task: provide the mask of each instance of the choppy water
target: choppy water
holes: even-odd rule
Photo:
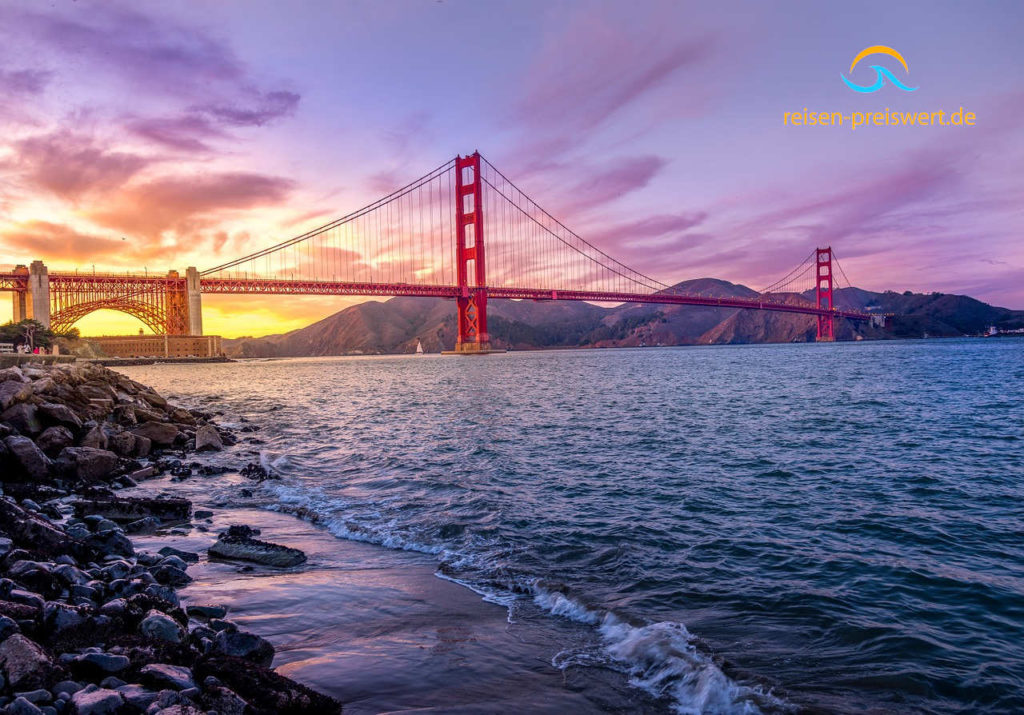
[[[933,712],[1024,711],[1024,340],[992,339],[938,341],[512,353],[481,358],[403,357],[260,361],[224,365],[137,367],[124,371],[185,402],[225,411],[225,420],[249,419],[263,424],[263,459],[284,477],[266,485],[283,509],[310,509],[335,536],[435,554],[441,573],[510,608],[510,619],[575,625],[586,636],[548,654],[555,668],[615,668],[675,711],[749,712],[796,708],[830,711]]]

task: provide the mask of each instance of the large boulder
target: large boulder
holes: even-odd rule
[[[33,436],[38,434],[42,431],[43,427],[38,415],[38,411],[36,405],[20,402],[8,408],[0,414],[0,420],[8,423],[23,435]]]
[[[55,463],[58,474],[63,477],[85,482],[96,482],[106,477],[116,470],[119,465],[119,459],[117,455],[107,450],[88,447],[67,447],[60,453]]]
[[[126,457],[131,457],[135,456],[136,444],[137,437],[128,431],[112,435],[108,439],[108,448],[117,454]]]
[[[48,424],[55,425],[62,425],[73,430],[79,430],[82,426],[82,420],[67,406],[62,404],[52,403],[44,403],[38,406],[38,413],[41,419]]]
[[[195,437],[195,449],[198,451],[221,451],[224,447],[223,442],[215,427],[211,425],[203,425],[196,430]]]
[[[91,420],[83,425],[83,433],[79,440],[79,446],[96,449],[106,449],[108,445],[107,436],[99,424]]]
[[[217,635],[214,642],[214,651],[222,655],[241,658],[245,659],[266,667],[270,667],[275,653],[273,645],[265,639],[255,634],[243,631],[221,630]]]
[[[36,438],[36,445],[49,457],[56,457],[65,448],[74,445],[74,436],[70,430],[64,426],[52,426],[45,429],[40,436]]]
[[[117,691],[104,688],[98,688],[93,685],[85,688],[73,694],[71,699],[76,715],[114,715],[121,712],[125,703],[123,696]]]
[[[154,444],[160,446],[172,446],[179,434],[179,430],[176,424],[160,422],[147,422],[133,430],[133,434],[147,438]]]
[[[160,663],[151,663],[142,667],[140,674],[144,682],[148,683],[160,689],[169,688],[176,690],[184,690],[196,687],[191,669],[186,667]]]
[[[48,477],[52,468],[52,462],[32,440],[22,435],[10,435],[3,440],[8,453],[7,461],[12,463],[13,473],[4,477],[14,482],[18,477],[32,481],[41,481]]]
[[[141,622],[139,626],[140,633],[151,640],[172,643],[179,643],[183,640],[184,632],[181,626],[171,617],[153,608]]]
[[[44,518],[34,513],[27,511],[13,502],[6,499],[0,499],[0,532],[5,533],[18,547],[51,559],[63,554],[74,553],[85,553],[82,545],[77,543],[62,529],[56,527]]]
[[[13,405],[28,399],[32,396],[33,392],[31,384],[20,380],[9,379],[0,383],[0,410],[5,411]]]
[[[291,567],[304,563],[307,559],[306,555],[300,550],[255,539],[234,530],[235,526],[228,532],[221,535],[217,542],[210,546],[208,550],[209,555],[227,559],[232,559],[256,562],[264,565],[280,567]]]
[[[24,691],[44,687],[51,678],[55,669],[48,655],[38,644],[18,632],[0,643],[0,669],[5,677],[9,686],[16,691]]]
[[[189,520],[191,513],[191,501],[177,497],[122,497],[111,496],[100,498],[83,498],[72,503],[76,516],[83,517],[94,513],[115,521],[132,522],[147,517],[154,517],[169,522]]]

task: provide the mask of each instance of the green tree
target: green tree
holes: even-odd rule
[[[50,349],[56,338],[79,338],[79,332],[76,327],[63,332],[55,332],[46,328],[36,320],[28,319],[17,323],[9,322],[0,326],[0,342],[9,342],[17,345],[26,345],[31,349],[37,347]]]

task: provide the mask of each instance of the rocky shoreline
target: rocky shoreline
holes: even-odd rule
[[[192,581],[186,571],[201,555],[164,546],[156,551],[136,551],[130,536],[178,529],[203,516],[185,499],[170,497],[119,497],[116,490],[168,472],[183,479],[198,469],[210,474],[211,468],[187,461],[189,451],[216,451],[236,442],[238,436],[216,424],[211,414],[175,407],[151,389],[94,363],[12,367],[0,370],[0,713],[12,715],[95,715],[139,713],[243,715],[269,713],[341,713],[340,703],[272,671],[274,648],[266,639],[238,628],[219,604],[181,606],[176,589]],[[210,549],[207,557],[254,562],[273,567],[293,566],[306,560],[303,552],[256,539],[260,531],[240,525],[227,529]],[[241,473],[256,479],[266,476],[258,466],[248,465]]]

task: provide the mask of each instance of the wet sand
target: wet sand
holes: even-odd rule
[[[291,515],[253,507],[224,507],[224,495],[253,484],[235,476],[171,483],[167,478],[150,481],[132,492],[150,493],[165,491],[192,499],[196,508],[214,511],[212,519],[193,521],[210,529],[205,533],[193,527],[185,533],[134,537],[137,548],[154,551],[166,545],[201,553],[201,562],[188,570],[194,582],[178,591],[183,604],[219,604],[228,607],[231,620],[271,641],[277,650],[274,666],[282,674],[343,701],[346,713],[417,712],[476,713],[665,712],[665,707],[651,702],[627,684],[622,674],[595,668],[559,670],[550,664],[553,654],[579,643],[584,633],[572,623],[548,623],[544,629],[510,621],[507,607],[487,602],[473,591],[435,576],[436,564],[430,556],[336,538],[327,531]],[[206,549],[230,524],[247,524],[263,531],[259,538],[303,550],[309,558],[303,566],[287,569],[206,560]]]

